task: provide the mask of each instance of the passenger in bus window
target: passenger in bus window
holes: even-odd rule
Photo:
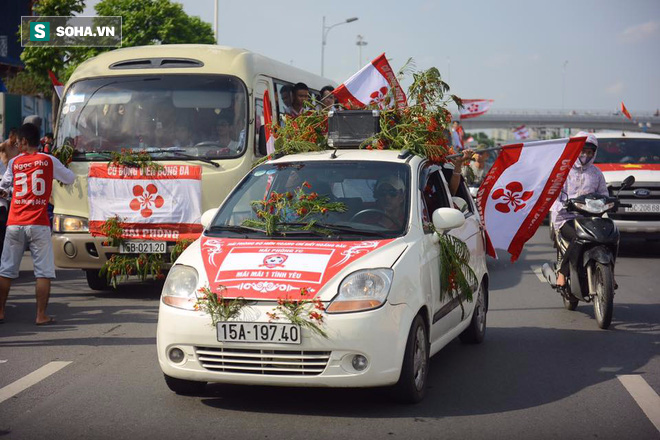
[[[280,93],[281,101],[282,105],[281,114],[290,115],[291,113],[291,109],[293,102],[293,88],[289,85],[285,85],[280,88]]]
[[[233,119],[231,115],[227,114],[228,115],[222,115],[218,122],[218,126],[219,144],[221,148],[227,148],[231,154],[236,153],[240,147],[239,143],[232,138],[233,125],[232,124]]]
[[[291,116],[295,117],[299,116],[303,112],[305,104],[310,98],[309,90],[308,86],[304,83],[300,82],[295,85],[293,89],[293,104],[291,108]]]
[[[328,111],[335,110],[336,99],[333,93],[334,89],[332,86],[329,85],[322,88],[320,94],[321,92],[321,110]]]

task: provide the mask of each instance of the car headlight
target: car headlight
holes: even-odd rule
[[[88,220],[82,217],[70,216],[59,214],[55,214],[53,220],[53,232],[64,233],[89,232],[88,224]]]
[[[175,307],[189,310],[193,310],[197,299],[196,292],[198,281],[198,271],[192,267],[183,265],[174,265],[169,272],[162,291],[162,301],[166,304]]]
[[[614,203],[606,203],[601,199],[586,199],[584,203],[575,203],[576,207],[584,211],[596,214],[600,214],[605,212],[614,207]]]
[[[327,313],[338,313],[364,311],[380,307],[386,300],[391,287],[393,276],[393,269],[380,268],[380,269],[359,270],[347,276],[340,285],[338,293],[326,310]]]

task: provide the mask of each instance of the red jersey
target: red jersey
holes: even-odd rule
[[[2,188],[7,188],[13,183],[12,197],[7,225],[39,225],[50,226],[47,208],[52,189],[53,178],[57,179],[66,184],[72,184],[76,176],[58,160],[52,156],[38,152],[36,153],[22,153],[11,160],[1,184]]]

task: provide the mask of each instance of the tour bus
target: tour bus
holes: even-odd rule
[[[97,291],[108,287],[98,271],[113,254],[141,250],[162,253],[165,261],[169,265],[169,252],[179,237],[164,235],[158,245],[109,246],[105,238],[90,235],[90,204],[88,197],[90,169],[109,162],[113,153],[130,149],[147,151],[156,163],[166,165],[193,165],[201,177],[201,212],[218,206],[234,186],[266,152],[262,117],[264,91],[269,90],[274,120],[280,119],[289,103],[282,102],[281,88],[303,81],[314,95],[325,85],[336,85],[329,80],[243,49],[211,45],[159,45],[120,49],[102,54],[81,64],[68,81],[59,111],[56,130],[56,147],[69,144],[74,148],[73,160],[69,166],[76,175],[74,185],[54,185],[52,200],[54,205],[53,236],[55,263],[59,268],[76,268],[85,270],[89,286]]]

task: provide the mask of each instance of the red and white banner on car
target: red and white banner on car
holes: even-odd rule
[[[586,137],[524,143],[504,146],[478,191],[477,200],[480,214],[486,228],[487,249],[488,255],[496,258],[495,249],[506,249],[511,255],[511,261],[517,260],[525,243],[532,237],[547,214],[551,206],[560,193],[573,164],[582,150]]]
[[[197,238],[203,230],[201,223],[201,183],[202,171],[199,165],[164,165],[163,169],[157,170],[99,164],[91,164],[88,177],[89,227],[91,235],[101,235],[100,228],[107,219],[119,215],[125,238],[151,240],[177,240],[181,238]]]
[[[333,92],[338,102],[348,108],[362,108],[369,105],[376,105],[380,108],[390,108],[396,106],[398,108],[403,108],[407,107],[407,100],[405,94],[398,81],[394,72],[390,66],[384,53],[383,53],[352,76],[346,81],[335,89]],[[394,103],[387,100],[388,94],[391,90],[394,97]]]
[[[202,237],[201,252],[211,290],[215,292],[221,292],[223,286],[226,290],[224,296],[234,298],[257,299],[300,298],[300,289],[305,288],[313,294],[347,265],[389,243],[394,240],[342,242],[311,241],[307,242],[256,241]]]
[[[488,99],[462,99],[462,107],[459,107],[460,119],[465,119],[477,117],[487,112],[490,108],[494,100]]]

